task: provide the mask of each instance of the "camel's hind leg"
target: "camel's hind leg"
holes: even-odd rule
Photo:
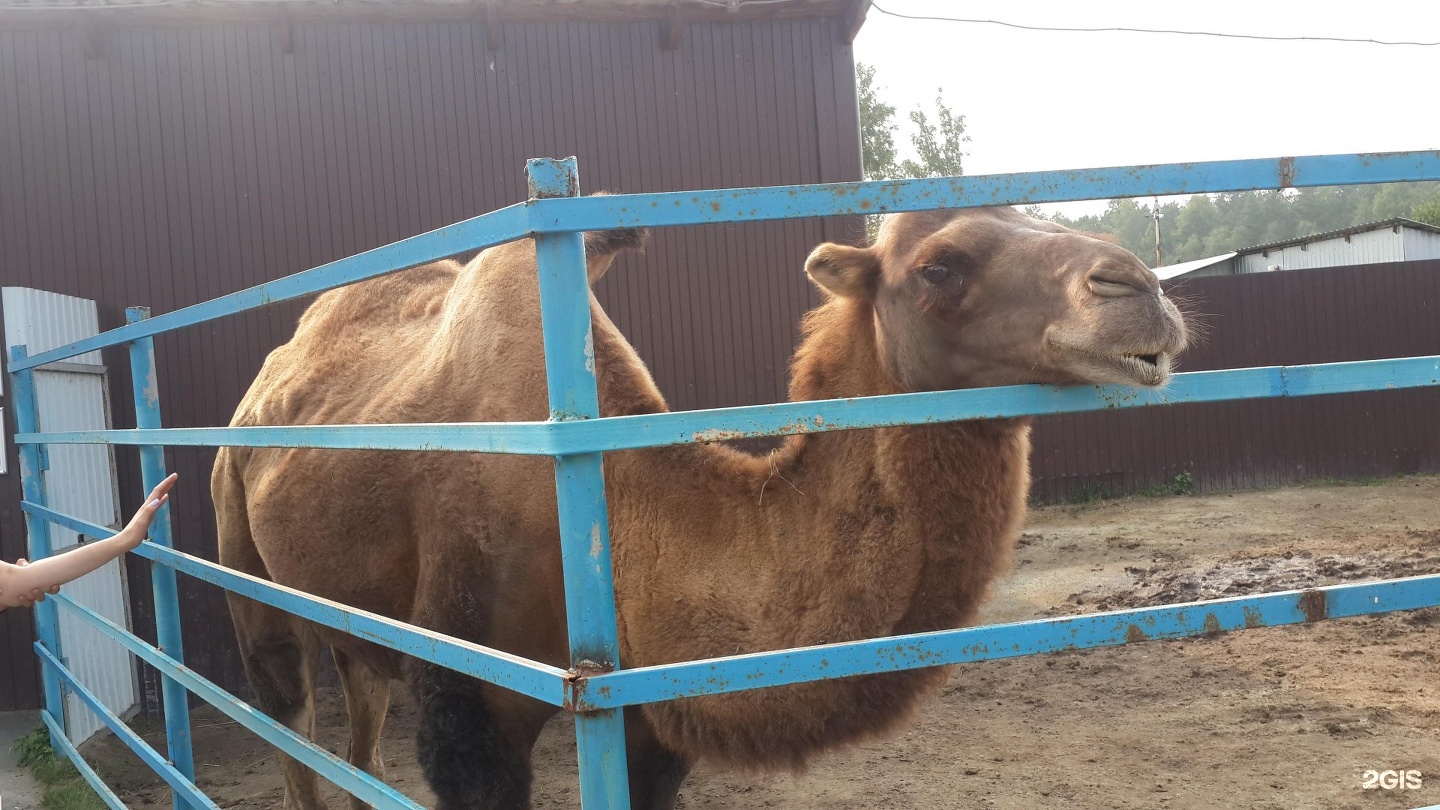
[[[313,629],[290,615],[247,599],[231,595],[229,599],[247,679],[252,687],[257,708],[298,734],[312,740],[315,735],[315,676],[319,666],[321,643]],[[319,791],[317,776],[313,771],[292,758],[282,754],[280,758],[285,784],[284,810],[325,810],[327,806]]]
[[[313,626],[276,608],[231,593],[227,595],[242,661],[258,709],[307,739],[314,740],[315,722],[314,682],[322,647]],[[211,481],[219,533],[219,560],[222,565],[264,579],[272,579],[253,540],[241,484],[228,448],[221,450]],[[289,757],[280,755],[285,784],[284,810],[325,810],[326,804],[320,794],[316,773]]]
[[[351,764],[383,781],[385,777],[385,767],[380,751],[380,740],[390,701],[390,681],[363,662],[337,648],[331,648],[344,692],[349,721],[350,735],[348,760]],[[351,800],[353,810],[365,810],[370,806],[352,795]]]

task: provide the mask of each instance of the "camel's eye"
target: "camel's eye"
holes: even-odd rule
[[[940,264],[933,264],[924,267],[921,271],[921,276],[929,283],[933,285],[939,285],[945,283],[952,275],[952,269],[946,265]]]

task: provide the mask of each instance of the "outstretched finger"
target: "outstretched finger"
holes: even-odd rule
[[[169,493],[163,493],[157,497],[149,498],[136,512],[127,526],[127,529],[132,528],[138,529],[142,533],[148,529],[156,514],[168,501]],[[157,486],[156,491],[161,489]]]
[[[166,497],[178,479],[178,474],[172,473],[152,489],[145,502],[149,503],[156,500],[164,501]]]

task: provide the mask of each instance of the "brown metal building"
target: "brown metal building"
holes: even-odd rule
[[[586,190],[652,191],[855,180],[862,176],[852,41],[866,5],[855,0],[790,0],[780,3],[636,0],[549,2],[237,2],[124,9],[104,0],[7,0],[0,12],[0,285],[32,287],[98,300],[102,329],[120,325],[129,304],[169,311],[517,202],[525,197],[524,162],[528,157],[577,155]],[[783,400],[786,364],[801,312],[815,300],[800,267],[818,241],[863,237],[858,221],[815,221],[669,229],[655,234],[646,256],[622,259],[599,289],[609,312],[646,359],[676,409]],[[267,352],[288,338],[303,301],[158,338],[163,410],[168,426],[224,425]],[[181,577],[188,663],[232,690],[242,681],[221,593]],[[175,538],[183,550],[213,559],[215,542],[207,490],[212,451],[176,450],[170,464],[184,476],[175,503]],[[39,705],[29,612],[0,613],[0,710]],[[0,558],[25,553],[18,474],[0,475]],[[115,426],[134,425],[125,355],[107,351]],[[142,562],[131,558],[129,582],[136,632],[151,634],[149,584]],[[134,452],[116,453],[123,514],[141,497]],[[150,678],[141,690],[152,701],[157,685]],[[9,407],[4,431],[15,432]]]

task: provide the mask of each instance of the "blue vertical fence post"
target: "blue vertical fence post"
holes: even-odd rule
[[[43,475],[48,454],[43,445],[25,444],[19,446],[20,470],[24,500],[42,506],[46,505]],[[19,433],[38,432],[38,404],[34,382],[34,369],[27,368],[11,374],[17,429]],[[58,609],[56,603],[48,601],[36,606],[35,615],[39,643],[59,660],[64,661],[60,643]],[[59,677],[50,666],[43,666],[42,677],[46,712],[55,722],[54,728],[65,728],[64,695]],[[28,555],[31,560],[43,559],[52,553],[49,522],[27,512],[25,516],[28,539]],[[16,362],[29,356],[24,345],[11,347],[11,358]],[[56,751],[62,746],[55,744]]]
[[[593,672],[620,667],[602,457],[600,453],[556,455],[556,478],[567,618],[572,669]],[[550,415],[552,421],[591,419],[599,415],[590,314],[590,297],[582,233],[537,235],[536,245]],[[622,710],[581,713],[576,718],[582,808],[586,810],[626,810],[630,807]],[[577,165],[574,157],[563,160],[535,159],[526,163],[531,198],[578,197]]]
[[[168,754],[171,764],[192,783],[195,775],[194,768],[187,691],[181,684],[166,675],[161,677]],[[157,645],[178,662],[184,661],[176,571],[172,567],[152,562],[152,579]],[[162,427],[153,337],[145,337],[128,343],[136,413],[136,427],[142,429]],[[141,445],[140,450],[143,485],[147,493],[167,476],[163,445]],[[166,506],[155,516],[148,535],[152,542],[168,548],[173,547],[169,510]],[[126,310],[127,323],[136,323],[149,317],[149,308],[132,306]],[[177,794],[174,800],[175,810],[188,810],[192,806]]]

